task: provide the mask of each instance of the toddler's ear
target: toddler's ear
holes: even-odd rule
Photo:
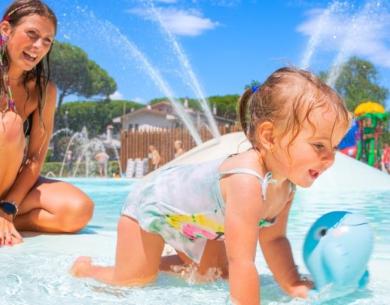
[[[274,130],[275,132],[274,126],[271,122],[267,121],[265,121],[257,126],[256,131],[256,143],[260,149],[261,148],[268,150],[272,150],[272,149],[274,145]]]

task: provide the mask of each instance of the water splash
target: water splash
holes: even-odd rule
[[[171,266],[171,270],[174,274],[178,275],[183,279],[189,284],[194,284],[207,283],[222,279],[222,269],[214,267],[209,268],[205,274],[199,274],[197,265],[192,264],[187,265],[179,265]]]
[[[112,142],[103,141],[97,138],[88,139],[88,133],[86,127],[83,127],[82,131],[78,132],[74,132],[70,138],[65,151],[59,174],[60,177],[62,177],[64,173],[64,168],[70,160],[67,160],[68,152],[71,151],[75,154],[72,155],[78,156],[74,168],[71,164],[71,169],[67,169],[72,173],[72,176],[77,176],[78,171],[81,163],[84,159],[85,163],[86,169],[85,173],[86,177],[90,176],[91,168],[93,171],[93,164],[92,159],[97,153],[102,151],[106,152],[108,147],[114,150],[115,160],[118,164],[120,177],[122,174],[122,170],[118,150]]]
[[[359,32],[364,30],[369,23],[372,22],[372,18],[378,14],[375,14],[378,9],[378,1],[370,1],[366,3],[361,11],[355,15],[351,17],[352,21],[351,21],[341,47],[331,66],[331,68],[328,76],[326,82],[329,86],[334,87],[338,78],[342,72],[343,64],[345,63],[346,59],[350,57],[353,52],[358,46],[356,39],[356,37],[359,37]]]
[[[96,138],[94,138],[90,140],[88,138],[84,138],[85,142],[81,148],[81,152],[78,157],[76,163],[76,165],[73,171],[73,176],[76,176],[82,160],[84,159],[85,161],[85,165],[86,169],[85,172],[85,176],[88,177],[90,176],[90,169],[91,161],[92,157],[96,155],[97,152],[104,151],[105,153],[105,149],[102,141]]]
[[[64,156],[60,171],[59,176],[61,177],[63,176],[63,172],[66,161],[67,154],[70,149],[70,148],[74,141],[78,138],[81,140],[83,139],[83,134],[80,132],[75,132],[71,137],[67,145]]]
[[[209,123],[210,129],[212,134],[215,138],[219,138],[220,134],[217,125],[210,109],[209,103],[206,99],[200,84],[197,78],[194,73],[189,60],[186,54],[174,36],[163,21],[159,12],[155,7],[152,0],[146,0],[145,2],[149,8],[150,12],[154,18],[153,19],[157,22],[170,45],[178,60],[180,64],[181,69],[183,73],[188,79],[188,83],[198,99],[205,114]]]
[[[300,66],[302,69],[306,69],[310,67],[310,63],[313,55],[321,42],[323,35],[323,31],[329,22],[330,18],[333,14],[341,9],[342,5],[339,1],[334,1],[320,16],[316,25],[314,34],[310,38],[306,50],[303,55]]]
[[[67,128],[64,128],[57,130],[52,134],[51,139],[52,139],[59,134],[64,133],[69,134],[73,134],[73,131],[71,129]]]
[[[163,78],[157,68],[152,65],[148,59],[133,42],[120,31],[118,27],[117,27],[107,20],[101,20],[96,17],[94,13],[86,8],[83,8],[76,6],[73,13],[80,15],[83,22],[78,28],[79,32],[86,31],[89,39],[95,35],[98,40],[102,41],[104,45],[110,46],[110,50],[115,49],[117,54],[121,54],[122,55],[121,59],[126,60],[134,64],[134,60],[138,63],[141,70],[146,73],[163,94],[168,98],[177,114],[182,120],[184,124],[188,129],[190,133],[197,145],[201,144],[202,140],[196,128],[189,115],[185,110],[183,105],[175,99],[173,91],[166,81]],[[68,33],[63,35],[69,37]]]

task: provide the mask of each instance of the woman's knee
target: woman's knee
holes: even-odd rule
[[[65,203],[61,210],[62,210],[60,214],[62,215],[61,224],[61,230],[68,233],[73,233],[78,231],[85,227],[92,217],[94,209],[94,204],[90,198],[86,196],[81,197],[83,198],[79,198],[72,200],[74,201],[69,201]]]

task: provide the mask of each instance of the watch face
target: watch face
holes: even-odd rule
[[[7,202],[4,202],[0,203],[0,208],[7,214],[11,214],[15,215],[16,213],[16,207],[12,204]]]

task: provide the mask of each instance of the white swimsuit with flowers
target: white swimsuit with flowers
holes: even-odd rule
[[[229,174],[241,173],[256,176],[261,183],[264,200],[268,184],[271,180],[271,172],[263,178],[255,171],[247,168],[238,168],[224,172],[219,172],[219,168],[226,157],[199,164],[193,164],[177,165],[163,169],[150,177],[135,183],[122,209],[122,214],[135,219],[145,231],[156,233],[162,236],[167,243],[177,250],[183,252],[196,262],[200,262],[207,240],[224,240],[224,212],[225,206],[220,189],[220,178]],[[258,221],[261,227],[267,226],[273,223],[262,219]]]

